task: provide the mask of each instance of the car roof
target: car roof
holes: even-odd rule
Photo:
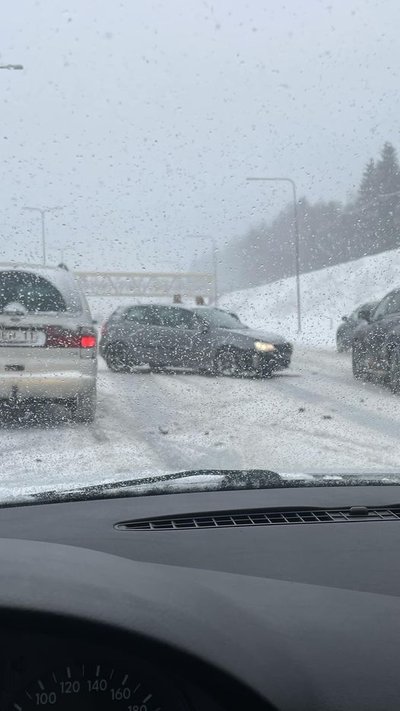
[[[375,300],[371,301],[364,302],[357,308],[359,309],[370,306],[372,306],[378,303],[378,301]]]
[[[39,264],[20,262],[0,262],[0,270],[5,271],[21,270],[25,270],[45,272],[54,272],[62,270],[65,271],[69,271],[63,266],[56,266]]]
[[[197,305],[177,304],[155,303],[147,303],[145,304],[135,304],[127,305],[123,307],[119,307],[113,312],[116,313],[120,310],[118,309],[125,310],[131,308],[160,308],[158,307],[167,308],[172,308],[183,309],[192,312],[196,312],[203,311],[205,312],[214,310],[221,311],[225,313],[229,313],[228,311],[219,307],[207,305]]]
[[[75,283],[77,288],[79,288],[75,279],[74,274],[64,267],[54,267],[32,264],[0,263],[0,272],[21,272],[33,274],[46,278],[54,284],[58,283],[62,284],[66,282],[70,283]]]
[[[192,311],[194,307],[189,306],[184,304],[178,304],[156,303],[147,303],[143,304],[134,304],[128,305],[121,307],[117,307],[122,309],[133,308],[175,308],[184,309],[190,311]]]

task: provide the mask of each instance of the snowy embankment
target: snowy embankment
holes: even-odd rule
[[[295,278],[289,278],[261,286],[226,294],[220,300],[220,306],[235,311],[245,323],[253,327],[274,330],[297,342],[322,348],[335,346],[335,332],[342,315],[350,313],[357,305],[370,300],[378,300],[393,288],[400,287],[400,250],[392,250],[386,252],[301,275],[302,334],[297,334],[297,319]]]

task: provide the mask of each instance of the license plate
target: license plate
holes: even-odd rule
[[[45,334],[43,331],[30,329],[4,328],[0,328],[0,346],[40,346],[45,344]]]

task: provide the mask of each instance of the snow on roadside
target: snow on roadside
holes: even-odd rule
[[[220,306],[235,311],[243,321],[252,327],[276,331],[296,342],[316,347],[331,348],[335,347],[335,332],[342,315],[349,314],[357,305],[370,300],[378,300],[392,289],[400,287],[400,250],[393,250],[301,275],[302,327],[302,336],[297,335],[296,284],[294,277],[289,278],[261,286],[225,294],[220,300]]]

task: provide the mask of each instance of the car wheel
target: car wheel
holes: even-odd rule
[[[395,394],[400,394],[400,350],[398,346],[392,350],[390,357],[389,366],[389,383],[391,391]]]
[[[356,342],[353,344],[352,353],[352,369],[353,375],[356,379],[367,380],[367,371],[365,361],[365,357],[364,350],[360,344]]]
[[[259,370],[257,373],[258,377],[265,379],[271,378],[273,374],[275,369],[273,364],[264,364]]]
[[[201,367],[197,369],[198,374],[207,377],[216,375],[215,365],[211,365],[206,367]]]
[[[89,391],[77,394],[72,402],[71,412],[73,421],[77,423],[86,424],[93,422],[95,418],[97,399],[96,387],[92,387]]]
[[[106,349],[104,357],[106,364],[111,371],[117,373],[126,373],[130,371],[131,367],[126,347],[121,343],[112,343]]]
[[[235,377],[239,375],[240,371],[240,360],[238,354],[232,349],[224,349],[217,354],[215,362],[215,373],[220,376],[229,377]]]

